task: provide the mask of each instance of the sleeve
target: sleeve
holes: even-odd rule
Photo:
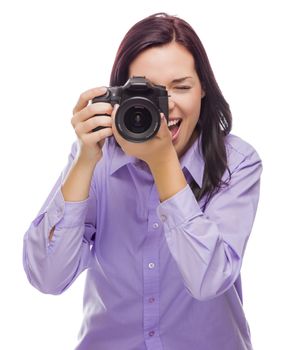
[[[262,170],[262,164],[258,155],[255,151],[243,159],[233,171],[229,185],[221,189],[211,200],[207,206],[205,212],[202,212],[189,185],[173,196],[160,204],[157,210],[158,216],[163,223],[165,235],[169,249],[178,266],[186,287],[195,299],[202,300],[207,300],[217,297],[229,289],[239,276],[245,249],[252,227],[256,213],[259,198],[260,178]]]
[[[86,200],[78,202],[65,202],[61,190],[62,184],[75,158],[77,150],[77,142],[74,142],[68,159],[68,163],[60,175],[49,195],[38,214],[31,224],[24,236],[23,253],[23,266],[30,283],[39,290],[44,293],[55,294],[60,294],[69,287],[81,272],[87,268],[89,264],[91,244],[96,233],[96,199],[94,187],[91,186],[89,196]],[[49,235],[52,229],[54,230],[53,237],[49,241]]]

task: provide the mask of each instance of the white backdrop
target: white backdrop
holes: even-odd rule
[[[182,17],[192,25],[200,37],[206,49],[219,84],[231,107],[234,118],[233,132],[252,144],[262,157],[264,166],[260,203],[253,231],[247,247],[242,270],[245,312],[250,325],[255,350],[288,349],[286,314],[288,310],[287,265],[287,233],[285,200],[287,196],[286,176],[287,144],[287,36],[288,28],[284,1],[207,1],[172,1],[168,0],[120,1],[73,0],[67,1],[12,0],[0,3],[1,62],[0,67],[1,141],[1,242],[0,246],[1,280],[0,316],[1,326],[0,349],[59,350],[73,350],[82,318],[82,294],[85,274],[81,275],[68,291],[58,297],[41,294],[28,283],[22,267],[22,237],[38,211],[67,160],[71,145],[75,138],[70,122],[72,110],[80,93],[92,87],[108,84],[111,66],[118,46],[124,34],[133,24],[147,15],[162,11]]]

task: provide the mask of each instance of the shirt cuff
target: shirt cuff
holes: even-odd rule
[[[188,221],[194,220],[192,219],[203,214],[199,205],[188,183],[184,188],[168,199],[162,202],[157,208],[157,214],[159,218],[164,224],[168,226],[169,230],[173,229]]]
[[[65,201],[60,187],[56,192],[53,198],[50,202],[46,210],[49,222],[52,228],[56,223],[58,228],[69,228],[79,226],[85,223],[86,215],[88,208],[88,202],[89,198],[82,201],[73,202]]]

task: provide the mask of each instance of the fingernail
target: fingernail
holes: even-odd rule
[[[163,121],[167,123],[167,120],[164,114],[162,112],[161,117],[161,122],[163,122]]]

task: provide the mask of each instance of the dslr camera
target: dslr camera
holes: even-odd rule
[[[152,84],[151,82],[143,77],[136,76],[131,78],[122,86],[108,87],[106,94],[93,98],[91,103],[104,102],[110,103],[112,106],[120,104],[115,116],[115,125],[120,135],[124,138],[132,142],[143,142],[153,137],[159,130],[161,123],[161,118],[160,113],[163,112],[168,124],[168,115],[169,111],[168,104],[168,92],[164,86]],[[96,131],[105,127],[98,127],[92,130]]]

